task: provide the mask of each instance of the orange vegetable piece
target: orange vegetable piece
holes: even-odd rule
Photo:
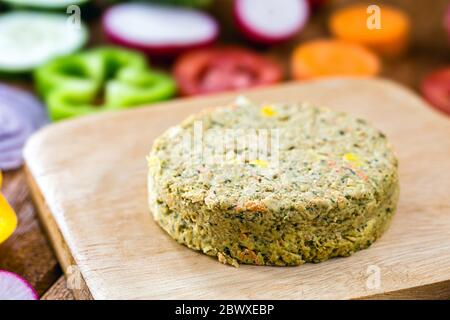
[[[331,17],[329,23],[329,27],[332,34],[339,39],[364,45],[376,52],[386,57],[395,57],[401,55],[406,49],[409,41],[410,25],[409,17],[402,11],[393,7],[387,6],[378,6],[354,5],[336,11]]]
[[[0,243],[4,242],[14,231],[17,225],[17,218],[13,210],[0,192]],[[0,188],[2,183],[2,175],[0,171]]]
[[[334,76],[373,76],[379,73],[380,69],[380,59],[373,53],[364,47],[354,44],[338,40],[316,40],[299,45],[294,51],[292,57],[292,74],[294,78],[298,80]]]

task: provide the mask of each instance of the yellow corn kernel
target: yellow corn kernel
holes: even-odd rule
[[[344,153],[343,159],[348,162],[349,162],[353,165],[358,167],[362,165],[362,161],[361,161],[360,157],[353,153],[346,153],[345,155]]]
[[[277,115],[277,113],[271,105],[266,105],[261,108],[261,114],[265,117],[272,117]]]
[[[267,168],[269,164],[268,163],[268,162],[264,160],[256,159],[257,160],[253,160],[249,162],[252,165],[259,166],[257,167],[263,168]]]

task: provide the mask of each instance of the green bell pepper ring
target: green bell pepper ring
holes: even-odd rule
[[[123,109],[154,102],[165,100],[175,95],[176,91],[175,81],[168,75],[151,70],[142,54],[127,50],[115,48],[100,48],[85,52],[58,58],[38,69],[35,73],[36,89],[44,99],[48,107],[50,116],[55,121],[90,114],[102,111]]]

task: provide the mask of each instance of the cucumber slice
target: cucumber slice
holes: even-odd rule
[[[1,2],[16,6],[31,7],[35,8],[56,9],[65,8],[71,5],[80,5],[89,1],[90,0],[1,0]]]
[[[9,73],[24,72],[30,71],[36,67],[58,56],[69,54],[79,49],[86,43],[88,36],[88,30],[82,23],[79,28],[72,26],[68,23],[68,16],[61,14],[21,11],[16,11],[0,15],[0,71]]]

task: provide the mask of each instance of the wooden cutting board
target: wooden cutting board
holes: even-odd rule
[[[450,298],[450,119],[434,111],[407,89],[385,80],[337,79],[285,85],[245,92],[248,97],[261,102],[282,101],[309,101],[366,118],[387,134],[399,157],[401,190],[398,211],[388,232],[371,247],[346,258],[336,258],[320,264],[308,264],[296,267],[264,267],[243,265],[239,268],[222,265],[214,259],[177,244],[154,223],[147,208],[146,191],[146,156],[155,137],[190,114],[206,107],[223,105],[232,101],[237,94],[226,94],[178,100],[150,107],[100,115],[59,123],[46,128],[32,137],[25,150],[29,181],[35,201],[61,263],[78,298],[111,299],[309,299],[327,298],[335,299],[392,297],[403,298],[419,297]],[[78,269],[82,278],[76,278]]]

